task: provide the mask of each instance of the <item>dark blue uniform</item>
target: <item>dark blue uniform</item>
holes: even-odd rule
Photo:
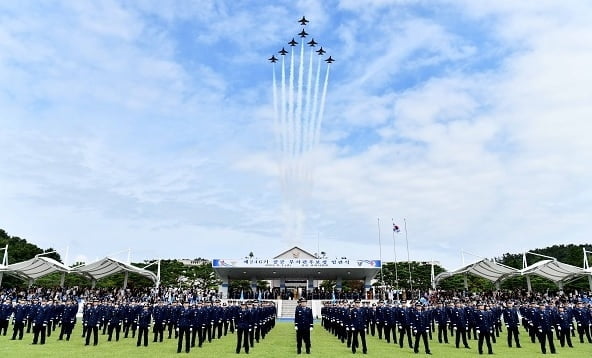
[[[359,335],[362,345],[363,354],[367,354],[367,348],[365,336],[366,320],[367,322],[366,312],[364,309],[359,307],[359,301],[356,301],[356,307],[351,310],[350,313],[351,330],[353,331],[353,338],[351,346],[353,353],[356,353],[356,350],[359,346],[358,339]]]
[[[513,337],[517,348],[520,348],[519,335],[519,331],[518,326],[519,328],[520,323],[518,315],[518,310],[510,303],[508,307],[503,310],[503,317],[506,328],[508,333],[507,342],[509,347],[512,347],[512,335]]]
[[[142,310],[138,315],[137,320],[138,335],[137,342],[137,346],[141,346],[141,342],[143,337],[143,344],[146,348],[148,345],[148,333],[151,323],[151,313],[149,305],[146,302]]]
[[[188,353],[190,352],[190,333],[192,329],[192,323],[194,314],[193,310],[189,308],[189,303],[185,302],[182,307],[178,312],[176,316],[177,320],[176,326],[178,331],[178,346],[177,353],[181,353],[184,338],[185,340],[185,352]]]
[[[313,320],[312,309],[305,306],[306,300],[301,299],[301,303],[296,307],[295,314],[294,322],[296,331],[297,345],[297,353],[301,353],[302,344],[304,340],[304,342],[307,355],[310,352],[311,345],[310,336],[310,332],[313,328]]]
[[[479,354],[483,354],[483,342],[485,341],[487,345],[488,350],[488,354],[493,354],[491,342],[491,338],[493,333],[494,325],[493,321],[494,317],[492,312],[484,309],[482,304],[480,309],[475,312],[475,326],[477,331],[478,337],[478,348]]]
[[[18,333],[18,339],[22,341],[25,326],[28,314],[29,314],[30,306],[21,301],[14,309],[13,324],[13,331],[12,340],[15,340]]]
[[[546,341],[548,340],[550,350],[552,354],[556,353],[556,352],[553,340],[553,314],[551,309],[544,308],[544,305],[541,305],[539,309],[535,313],[533,319],[533,323],[538,331],[538,336],[541,347],[542,354],[546,354]]]
[[[428,332],[431,327],[431,312],[427,310],[420,304],[416,305],[416,309],[411,312],[410,315],[412,329],[415,337],[414,352],[417,353],[419,352],[419,343],[420,339],[423,339],[425,351],[426,354],[431,354],[428,341]]]
[[[236,354],[240,353],[241,346],[244,346],[245,353],[249,354],[249,332],[252,328],[252,323],[251,312],[247,308],[245,302],[241,303],[241,309],[237,312],[236,321],[237,335],[237,339]]]

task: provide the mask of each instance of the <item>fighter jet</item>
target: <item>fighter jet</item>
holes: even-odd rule
[[[293,47],[297,45],[299,43],[295,41],[294,38],[289,42],[288,43],[289,45]]]
[[[303,15],[302,19],[298,20],[299,23],[303,26],[305,26],[309,21],[308,19],[307,21]]]
[[[329,65],[330,64],[335,61],[330,55],[329,58],[325,59],[325,63],[326,61]]]
[[[326,53],[325,49],[324,51],[322,47],[321,46],[319,50],[316,50],[317,54],[322,56],[325,52]]]
[[[312,40],[306,43],[311,46],[312,47],[313,47],[317,44],[318,44],[315,40],[314,42],[314,38],[312,39],[310,39]]]
[[[308,32],[307,34],[303,28],[302,31],[299,33],[297,34],[302,38],[303,38],[307,36],[308,34]]]
[[[289,52],[287,51],[286,51],[283,47],[282,50],[278,51],[279,54],[283,56],[284,56]]]
[[[268,59],[271,63],[274,63],[278,61],[278,59],[274,57],[276,56],[272,55],[272,57]]]

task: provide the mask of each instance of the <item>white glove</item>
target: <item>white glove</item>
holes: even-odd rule
[[[294,330],[298,330],[298,327],[297,326],[293,327],[296,329]]]
[[[313,327],[310,327],[310,331],[314,330],[313,329]]]

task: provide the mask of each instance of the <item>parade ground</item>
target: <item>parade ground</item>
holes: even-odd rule
[[[153,343],[151,334],[148,347],[136,347],[136,338],[121,338],[119,342],[107,342],[107,335],[100,335],[98,346],[85,346],[81,333],[81,327],[78,323],[70,341],[58,341],[57,329],[46,341],[46,345],[32,345],[32,334],[26,334],[22,340],[10,341],[10,335],[0,337],[0,357],[82,357],[88,358],[99,357],[164,357],[187,356],[216,357],[235,357],[236,335],[230,333],[219,340],[214,340],[210,343],[205,342],[202,348],[192,348],[190,353],[176,353],[177,340],[165,338],[162,343]],[[296,343],[293,323],[278,320],[275,328],[250,350],[249,356],[271,358],[296,356]],[[310,355],[302,354],[302,356],[329,358],[341,358],[354,354],[335,337],[320,327],[317,321],[311,334],[312,350]],[[368,354],[364,355],[359,350],[356,356],[375,357],[409,357],[426,356],[421,344],[419,354],[415,354],[409,347],[400,348],[392,343],[388,344],[377,337],[367,336]],[[526,334],[521,329],[520,336],[522,349],[508,348],[506,344],[506,331],[502,332],[493,348],[495,356],[507,358],[516,357],[535,357],[542,356],[539,344],[530,343]],[[470,349],[456,349],[453,344],[439,344],[435,335],[430,344],[432,356],[446,358],[474,357],[478,356],[476,340],[469,340]],[[561,348],[556,339],[557,355],[563,358],[570,357],[577,358],[592,356],[592,344],[581,344],[575,339],[573,348]]]

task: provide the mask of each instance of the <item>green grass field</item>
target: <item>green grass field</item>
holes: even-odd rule
[[[24,358],[35,357],[83,357],[87,358],[98,357],[167,357],[195,355],[206,357],[234,357],[238,356],[235,352],[236,336],[230,334],[220,340],[214,340],[210,343],[205,342],[203,348],[195,348],[189,353],[176,354],[176,339],[166,340],[162,343],[152,343],[151,335],[148,347],[136,347],[136,340],[131,338],[122,339],[118,342],[107,342],[107,336],[99,335],[99,346],[84,346],[84,341],[81,337],[80,325],[77,325],[76,330],[69,342],[57,340],[59,327],[46,341],[46,345],[32,345],[33,334],[25,334],[22,341],[11,341],[12,326],[6,336],[0,336],[0,357],[20,357]],[[292,324],[287,322],[278,322],[270,334],[250,351],[250,356],[269,358],[296,356],[295,332]],[[304,356],[329,358],[353,355],[349,348],[316,324],[312,334],[312,351],[310,355],[302,354]],[[367,337],[368,353],[366,357],[409,357],[426,356],[420,344],[420,354],[415,354],[407,347],[402,349],[392,343],[388,344],[376,337]],[[505,331],[494,346],[494,354],[501,357],[530,357],[541,356],[540,345],[530,343],[526,334],[522,331],[520,337],[523,348],[508,348],[505,343]],[[456,349],[453,344],[438,344],[435,336],[430,345],[433,356],[454,358],[478,356],[476,341],[468,341],[472,349]],[[561,348],[556,340],[558,356],[578,358],[592,357],[592,344],[580,344],[576,338],[574,344],[575,348]],[[355,355],[363,356],[360,349]]]

